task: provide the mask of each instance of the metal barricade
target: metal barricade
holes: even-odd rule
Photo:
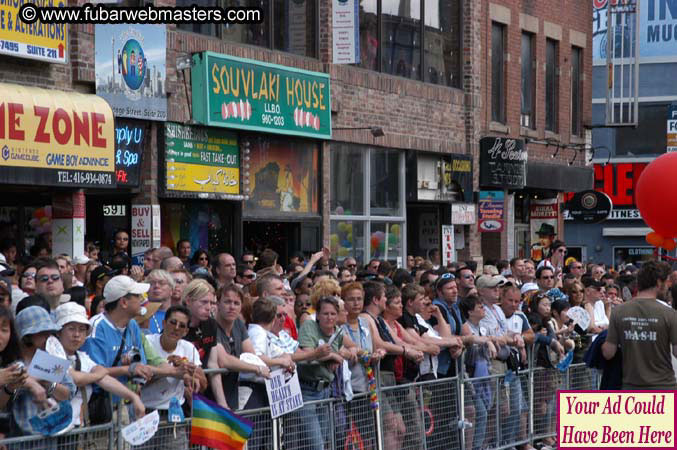
[[[555,369],[535,367],[532,360],[530,368],[514,373],[501,373],[479,378],[468,378],[461,370],[458,377],[392,386],[377,386],[379,408],[373,410],[369,393],[358,394],[349,402],[344,399],[333,399],[305,402],[304,407],[273,420],[269,408],[235,412],[254,423],[254,431],[247,444],[248,450],[434,450],[461,449],[466,450],[503,449],[556,436],[556,392],[561,389],[578,390],[596,390],[598,385],[598,372],[582,364],[572,365],[564,374]],[[122,441],[122,423],[113,423],[76,429],[58,437],[29,436],[0,440],[8,449],[87,450],[139,449],[144,450],[201,449],[190,444],[190,417],[178,424],[161,423],[155,436],[143,445],[132,447]]]

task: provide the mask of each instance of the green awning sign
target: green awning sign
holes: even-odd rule
[[[192,86],[192,107],[194,120],[205,125],[325,139],[331,139],[330,79],[328,74],[307,71],[209,52],[193,54],[193,65],[191,70]]]

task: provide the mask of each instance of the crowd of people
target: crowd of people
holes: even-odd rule
[[[369,410],[369,389],[371,369],[376,369],[382,387],[455,377],[462,373],[469,379],[497,375],[506,376],[500,392],[488,381],[468,382],[464,413],[471,426],[464,431],[467,449],[478,450],[526,439],[528,405],[525,386],[517,374],[530,363],[551,370],[569,354],[579,363],[600,336],[607,339],[599,367],[607,368],[606,358],[619,358],[610,346],[621,344],[618,328],[605,335],[614,318],[612,312],[647,288],[633,265],[619,271],[566,259],[566,244],[554,241],[549,257],[539,262],[516,257],[509,261],[486,261],[480,271],[474,261],[440,266],[421,257],[409,256],[403,269],[377,258],[362,264],[350,256],[337,263],[326,249],[311,255],[295,254],[288,262],[279,260],[277,252],[267,249],[258,255],[245,251],[238,261],[229,253],[210,254],[202,249],[192,251],[189,240],[181,240],[174,250],[165,246],[147,251],[142,265],[134,265],[127,253],[128,235],[122,230],[115,235],[113,251],[104,256],[95,245],[87,245],[84,253],[76,256],[43,254],[36,258],[20,255],[10,241],[0,244],[0,405],[10,414],[1,429],[5,437],[38,434],[30,418],[60,402],[71,400],[74,427],[107,422],[118,415],[128,422],[156,409],[164,421],[172,408],[180,407],[190,417],[192,393],[199,392],[232,411],[268,407],[265,379],[276,369],[298,374],[304,402],[336,397],[365,403],[354,411]],[[378,399],[384,422],[384,448],[419,448],[422,425],[413,396],[400,392]],[[307,404],[297,414],[301,430],[286,447],[323,450],[328,441],[326,411]],[[71,368],[60,383],[48,383],[28,375],[25,370],[38,350],[70,360]],[[458,423],[438,421],[426,448],[443,448],[458,432]],[[546,370],[534,379],[535,390],[554,398],[556,383]],[[166,448],[187,448],[186,435],[168,439],[159,432],[154,438]],[[265,437],[271,424],[257,423],[253,432],[258,448],[269,448]],[[591,319],[584,329],[566,314],[573,307],[583,308]],[[447,394],[433,391],[431,411],[449,408]],[[534,404],[539,417],[553,416],[552,408],[545,401]],[[555,444],[551,438],[523,446],[547,449]],[[555,420],[548,420],[540,432],[554,431]],[[501,443],[489,430],[500,426]],[[436,384],[431,389],[449,389],[450,385]],[[376,445],[365,438],[365,449]],[[662,279],[673,280],[669,270]]]

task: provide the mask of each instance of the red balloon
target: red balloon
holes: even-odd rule
[[[655,232],[652,232],[646,235],[646,242],[655,247],[660,247],[664,241],[663,237],[659,234]]]
[[[666,239],[663,241],[662,248],[663,248],[668,251],[670,251],[674,250],[677,246],[677,245],[673,239]]]
[[[664,238],[677,238],[677,188],[677,153],[666,153],[653,161],[644,169],[636,185],[635,194],[636,203],[646,224]]]

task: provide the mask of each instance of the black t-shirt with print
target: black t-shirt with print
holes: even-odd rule
[[[206,368],[211,349],[217,344],[217,322],[211,318],[209,320],[203,321],[196,327],[190,327],[188,333],[184,339],[190,342],[195,346],[199,353],[203,368]]]

